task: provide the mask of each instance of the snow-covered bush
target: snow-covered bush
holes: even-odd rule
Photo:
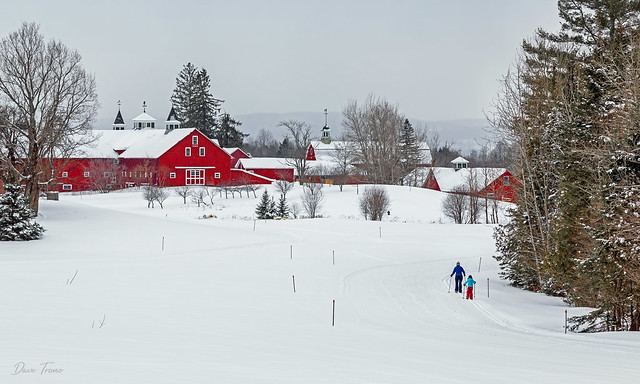
[[[5,194],[0,195],[0,240],[4,241],[27,240],[31,240],[40,239],[43,235],[45,229],[33,220],[33,212],[30,208],[19,186],[12,184],[5,184]]]
[[[390,202],[390,198],[387,192],[383,187],[377,186],[373,186],[369,187],[366,187],[359,201],[360,209],[366,220],[381,221],[385,211],[389,210]]]

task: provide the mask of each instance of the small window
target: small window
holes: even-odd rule
[[[90,177],[90,172],[84,172],[84,176],[85,178]]]
[[[215,172],[214,174],[214,178],[219,179],[221,176],[220,172]]]
[[[185,156],[187,157],[191,156],[191,148],[187,147],[186,149],[185,147]]]
[[[503,184],[504,186],[508,186],[510,183],[509,176],[504,176],[503,179]]]
[[[205,156],[205,147],[200,147],[199,150],[199,154],[201,157]]]
[[[72,190],[72,185],[70,184],[63,184],[63,189],[64,191],[68,191]]]
[[[66,178],[67,176],[68,178],[68,172],[62,172],[62,177]]]
[[[104,172],[104,175],[103,173],[104,178],[108,178],[109,176],[109,172]]]
[[[192,136],[192,146],[197,146],[198,144],[198,136]]]
[[[171,172],[170,175],[170,179],[174,179],[176,178],[176,174],[175,172]]]

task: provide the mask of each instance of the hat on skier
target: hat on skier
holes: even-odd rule
[[[460,264],[460,262],[458,262],[455,264],[459,266]]]

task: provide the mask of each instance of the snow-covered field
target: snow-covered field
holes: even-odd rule
[[[163,208],[148,209],[139,191],[92,195],[61,195],[60,201],[41,201],[40,223],[48,230],[39,242],[0,242],[0,383],[538,383],[633,383],[640,376],[640,333],[564,334],[564,311],[576,315],[585,311],[565,306],[561,300],[512,288],[499,279],[490,225],[452,225],[440,212],[441,193],[407,187],[388,187],[392,200],[391,212],[382,223],[363,221],[358,213],[356,187],[326,187],[323,218],[276,221],[253,221],[253,212],[260,198],[215,198],[213,207],[201,208],[171,196]],[[468,301],[449,290],[449,275],[457,260],[478,282],[476,301]],[[288,194],[289,203],[300,201],[300,187]],[[335,299],[335,326],[331,325]]]

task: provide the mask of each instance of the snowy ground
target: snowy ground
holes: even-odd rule
[[[0,383],[549,383],[632,383],[640,373],[640,333],[595,334],[564,334],[564,310],[575,316],[585,310],[566,307],[560,300],[515,289],[498,280],[490,225],[453,225],[440,214],[441,193],[413,188],[389,187],[392,199],[391,213],[382,223],[363,221],[358,214],[356,188],[325,188],[326,200],[322,219],[254,221],[252,217],[258,198],[216,199],[213,208],[198,208],[174,196],[165,202],[165,209],[148,209],[139,191],[98,195],[62,195],[60,201],[42,201],[40,222],[48,231],[39,242],[0,242]],[[458,260],[478,282],[476,301],[468,301],[449,291],[449,273]],[[289,202],[299,201],[299,187],[288,195]],[[333,299],[335,303],[335,327],[332,323]]]

